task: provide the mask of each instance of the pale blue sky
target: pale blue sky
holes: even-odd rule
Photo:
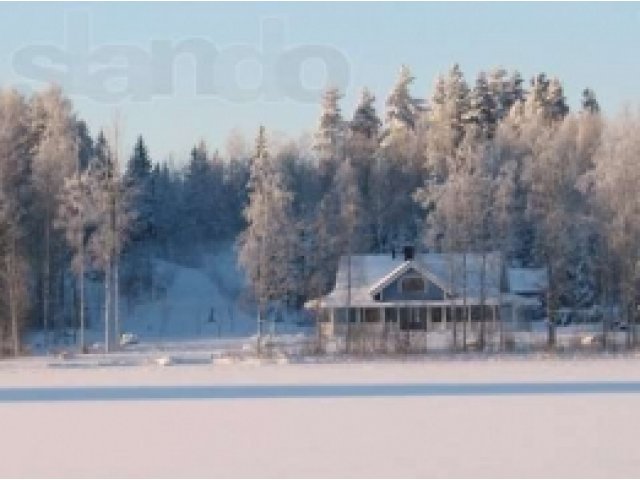
[[[54,68],[61,70],[59,62],[38,73],[23,64],[33,53],[45,52],[54,51],[75,55],[82,46],[82,22],[72,15],[85,11],[90,19],[88,51],[107,45],[126,45],[142,56],[135,71],[154,76],[144,62],[150,56],[152,40],[174,45],[191,38],[206,39],[221,52],[233,45],[244,45],[246,49],[261,49],[261,26],[266,18],[275,18],[275,28],[283,37],[284,50],[313,44],[345,59],[349,68],[343,107],[346,115],[350,115],[359,90],[366,85],[378,95],[380,109],[402,63],[410,65],[416,77],[414,94],[427,97],[437,74],[445,71],[455,62],[460,63],[470,82],[478,71],[499,65],[520,70],[527,79],[539,70],[563,79],[571,106],[575,106],[585,85],[595,90],[606,113],[614,113],[626,102],[638,102],[640,95],[640,4],[634,3],[361,3],[116,3],[72,4],[58,3],[0,4],[0,84],[19,84],[25,88],[38,88]],[[295,136],[314,127],[319,108],[316,103],[287,98],[265,100],[263,94],[244,102],[195,93],[193,62],[184,54],[175,61],[175,85],[169,94],[144,100],[97,101],[87,97],[87,82],[70,93],[79,115],[87,120],[93,132],[109,122],[116,108],[124,119],[126,150],[140,132],[148,140],[154,160],[162,160],[172,153],[180,163],[194,143],[203,138],[214,148],[224,148],[224,140],[233,128],[239,128],[252,138],[259,124]],[[308,87],[319,87],[325,78],[317,60],[306,63],[302,75]],[[237,77],[248,87],[256,87],[256,63],[246,62],[238,65]],[[222,65],[215,63],[214,76],[231,78]],[[122,83],[112,87],[121,92]],[[37,45],[51,46],[44,50]]]

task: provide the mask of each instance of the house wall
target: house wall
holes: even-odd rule
[[[412,269],[406,272],[393,282],[383,289],[382,294],[382,299],[385,301],[404,300],[444,300],[444,293],[442,289],[424,277],[425,287],[425,291],[421,292],[403,292],[401,289],[401,284],[403,280],[409,277],[421,276],[423,275]]]

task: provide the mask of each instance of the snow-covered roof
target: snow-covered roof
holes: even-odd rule
[[[509,287],[509,292],[517,294],[523,294],[542,293],[548,288],[548,283],[547,270],[544,268],[509,268],[507,272]]]
[[[423,266],[422,262],[410,261],[405,261],[393,270],[383,277],[369,289],[370,294],[373,295],[380,292],[395,280],[409,270],[415,270],[448,293],[451,293],[448,285],[442,282],[439,278],[432,274],[425,268]]]
[[[422,272],[432,281],[454,295],[460,297],[465,289],[464,261],[463,254],[458,253],[450,254],[427,253],[417,254],[413,260],[405,261],[402,255],[393,257],[389,254],[351,255],[351,274],[350,305],[355,306],[372,306],[385,304],[374,300],[374,294],[413,266],[417,271]],[[348,294],[348,257],[341,257],[333,291],[321,299],[321,305],[328,307],[346,306]],[[466,296],[469,301],[480,298],[482,291],[482,254],[468,253],[466,257]],[[501,258],[499,253],[492,252],[485,254],[484,296],[489,304],[491,297],[495,300],[499,293],[500,285]],[[308,305],[312,305],[316,302],[311,300]]]

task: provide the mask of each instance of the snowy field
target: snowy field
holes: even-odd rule
[[[0,441],[0,476],[5,477],[193,477],[320,477],[457,477],[613,477],[636,476],[640,470],[636,441],[640,425],[640,357],[567,360],[513,358],[352,362],[278,365],[247,361],[225,365],[123,366],[64,365],[43,357],[0,362],[0,424],[6,433]]]

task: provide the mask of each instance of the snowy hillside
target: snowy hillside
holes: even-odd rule
[[[121,332],[133,332],[140,340],[141,344],[168,345],[174,342],[207,343],[219,338],[236,338],[253,336],[256,332],[256,310],[250,298],[243,274],[237,267],[235,252],[231,244],[224,244],[203,255],[198,267],[189,267],[161,260],[154,260],[154,293],[142,300],[131,302],[123,298],[120,307]],[[103,300],[102,283],[90,282],[88,290],[88,307],[91,324],[88,337],[92,343],[103,342]],[[268,333],[273,328],[275,333],[292,333],[302,331],[296,326],[296,315],[282,315],[279,321],[264,327]]]
[[[130,331],[141,337],[159,339],[174,338],[190,338],[202,336],[247,335],[255,331],[255,317],[248,309],[239,311],[236,297],[232,295],[226,290],[222,289],[201,269],[189,268],[163,261],[156,261],[154,269],[165,293],[159,298],[130,306],[122,305],[122,331]]]

